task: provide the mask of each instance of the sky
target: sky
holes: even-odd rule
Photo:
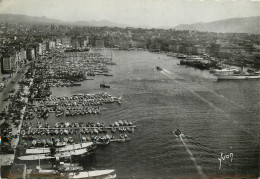
[[[78,21],[107,20],[115,23],[124,24],[132,26],[149,27],[173,27],[180,24],[190,24],[200,22],[209,22],[217,20],[239,17],[260,16],[260,0],[255,1],[245,0],[0,0],[0,14],[20,14],[34,16],[44,16],[50,18],[68,21]]]

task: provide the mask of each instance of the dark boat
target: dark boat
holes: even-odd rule
[[[100,84],[100,87],[103,88],[110,88],[110,86],[106,84],[104,82]]]
[[[179,136],[183,133],[178,129],[176,129],[174,132],[176,136]]]
[[[63,51],[65,52],[80,52],[80,50],[79,49],[71,48],[73,49],[67,49]]]
[[[80,49],[74,48],[67,48],[69,49],[65,49],[64,52],[85,52],[90,50],[90,48],[84,48]]]
[[[70,85],[75,86],[81,86],[81,84],[79,83],[73,83]]]
[[[162,67],[158,66],[156,66],[156,69],[159,71],[163,70]]]

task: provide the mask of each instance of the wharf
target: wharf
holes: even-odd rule
[[[71,127],[57,128],[30,128],[30,130],[48,130],[63,129],[79,129],[77,130],[82,129],[97,129],[101,128],[101,129],[103,128],[110,129],[114,128],[119,129],[123,127],[136,128],[136,126],[117,126],[112,127]]]

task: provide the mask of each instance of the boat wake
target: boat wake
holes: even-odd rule
[[[169,75],[173,73],[168,73],[167,71],[169,70],[165,71],[165,69],[161,71],[161,73],[170,78],[171,78],[171,75]]]
[[[245,107],[245,106],[238,104],[231,100],[227,98],[222,95],[215,92],[207,88],[207,90],[208,90],[213,94],[227,101],[240,108],[249,112],[251,111],[248,111]],[[164,69],[161,71],[165,76],[172,78],[173,77],[169,75],[173,73],[169,71],[170,70]]]
[[[191,93],[198,97],[199,99],[207,104],[213,108],[221,114],[227,118],[230,118],[232,114],[227,113],[225,110],[226,109],[221,109],[221,108],[217,106],[213,103],[206,99],[198,93],[195,91],[189,88],[188,88],[179,82],[180,81],[175,80],[173,76],[171,74],[173,73],[168,73],[169,71],[165,69],[164,69],[160,72],[171,79],[173,79],[178,85],[183,87],[184,89],[188,89]],[[229,99],[207,88],[206,89],[217,97],[222,98],[222,99],[227,101],[241,109],[248,112],[252,114],[252,112],[247,109],[242,105],[240,105]],[[233,120],[231,121],[242,129],[244,129],[244,126],[239,124],[236,120]],[[250,135],[248,130],[246,132],[250,137],[254,138],[254,136]],[[204,86],[203,86],[204,88],[206,87]]]
[[[183,141],[183,138],[184,134],[180,134],[180,136],[179,134],[180,140],[183,144],[186,149],[186,150],[190,156],[190,158],[193,162],[198,172],[202,177],[203,178],[205,178],[206,179],[207,177],[203,172],[201,167],[198,165],[196,160],[193,156],[193,154],[188,147],[188,146],[185,141],[184,139]]]
[[[220,112],[226,117],[230,117],[230,115],[228,114],[223,110],[216,106],[215,105],[204,98],[199,94],[193,90],[189,89],[190,93],[191,92],[200,99],[216,110]],[[224,96],[217,93],[207,88],[207,90],[218,97],[222,98],[223,99],[240,108],[249,112],[244,106],[240,105],[229,99],[224,97]],[[174,78],[170,75],[173,74],[169,71],[165,69],[164,68],[161,72],[161,73],[170,78],[172,79]],[[174,80],[180,85],[181,85],[178,81]],[[234,120],[233,122],[235,122]]]
[[[167,70],[168,69],[163,69],[162,72],[165,72],[167,74],[171,74],[173,73]]]

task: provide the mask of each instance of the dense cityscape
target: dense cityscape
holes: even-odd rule
[[[84,48],[88,47],[107,48],[118,48],[126,50],[137,49],[147,50],[157,52],[168,52],[181,53],[191,55],[200,55],[207,54],[215,58],[217,61],[240,66],[244,65],[259,68],[260,42],[260,36],[256,34],[226,33],[217,33],[193,31],[180,31],[172,29],[167,30],[159,29],[124,28],[98,27],[86,27],[59,25],[32,25],[5,23],[1,23],[1,59],[6,56],[14,57],[15,61],[12,65],[12,70],[16,71],[16,66],[26,59],[29,61],[37,58],[42,55],[45,51],[53,50],[55,48]],[[6,73],[4,69],[2,68],[2,73]]]

